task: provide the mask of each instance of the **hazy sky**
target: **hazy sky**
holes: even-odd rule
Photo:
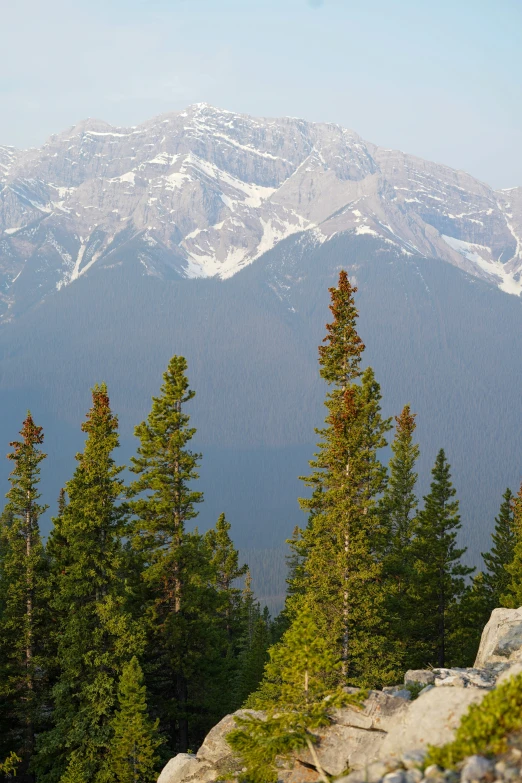
[[[2,37],[0,67],[0,143],[18,146],[40,145],[51,133],[60,131],[86,117],[97,117],[115,124],[137,124],[157,114],[202,101],[231,110],[265,116],[292,115],[316,121],[332,121],[354,129],[368,140],[461,168],[499,188],[522,184],[522,0],[290,0],[21,0],[0,0]]]

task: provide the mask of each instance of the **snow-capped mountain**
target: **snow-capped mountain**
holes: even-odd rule
[[[89,119],[48,140],[42,148],[22,151],[0,146],[0,287],[5,317],[78,279],[94,266],[113,266],[130,258],[141,263],[144,274],[160,277],[230,277],[290,234],[307,231],[314,242],[323,243],[344,232],[379,237],[402,253],[442,259],[515,295],[522,293],[522,187],[497,192],[466,173],[366,142],[352,131],[333,124],[316,124],[293,118],[259,119],[197,104],[183,111],[164,115],[134,128],[119,128]]]

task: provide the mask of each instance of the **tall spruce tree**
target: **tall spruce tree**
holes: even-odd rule
[[[498,515],[495,519],[495,526],[492,535],[492,546],[490,551],[482,554],[485,566],[485,570],[482,576],[482,583],[486,601],[487,612],[491,612],[495,608],[502,606],[502,598],[507,592],[510,582],[510,575],[508,568],[513,560],[516,541],[516,534],[514,524],[514,495],[508,487],[503,496]]]
[[[204,678],[215,676],[216,652],[214,631],[216,620],[216,590],[212,583],[214,572],[208,543],[196,532],[187,531],[187,526],[197,515],[196,508],[204,496],[191,485],[198,477],[197,467],[200,456],[188,448],[196,429],[190,427],[185,407],[196,394],[189,389],[186,359],[174,355],[163,377],[160,396],[153,398],[151,413],[134,431],[140,443],[130,469],[138,476],[130,488],[135,519],[133,540],[143,559],[144,567],[143,576],[148,589],[149,654],[147,664],[149,691],[161,720],[161,730],[169,737],[171,751],[187,751],[191,742],[197,742],[215,717],[208,714]]]
[[[146,690],[143,680],[143,674],[137,658],[133,657],[123,668],[118,688],[118,707],[112,723],[113,735],[110,747],[109,769],[117,783],[153,783],[157,778],[157,767],[158,761],[157,750],[162,741],[158,733],[158,720],[152,722],[148,716],[147,709]]]
[[[501,604],[509,608],[519,608],[522,604],[522,483],[516,497],[511,499],[513,516],[512,519],[512,525],[515,537],[512,559],[510,563],[506,565],[506,569],[509,575],[509,581],[504,594],[501,598]]]
[[[73,478],[65,485],[69,501],[57,519],[57,526],[51,535],[54,580],[51,604],[57,627],[57,681],[53,690],[53,727],[39,738],[39,750],[36,765],[39,781],[107,781],[111,779],[108,763],[118,682],[125,663],[143,644],[142,636],[126,610],[125,577],[123,570],[122,539],[126,532],[127,509],[122,500],[124,488],[113,454],[118,445],[117,420],[111,411],[106,385],[94,386],[92,394],[92,406],[81,428],[87,435],[84,451],[76,456],[78,464]]]
[[[424,498],[424,508],[418,515],[414,548],[416,579],[416,623],[419,636],[413,641],[418,657],[418,666],[435,665],[443,667],[451,662],[451,638],[458,630],[459,602],[465,591],[465,578],[475,570],[462,564],[461,559],[466,549],[457,547],[457,534],[461,526],[458,500],[455,499],[456,491],[451,482],[450,466],[446,459],[445,453],[442,448],[438,453],[432,472],[431,492]]]
[[[383,526],[378,512],[378,499],[385,487],[386,471],[378,458],[379,450],[386,445],[386,436],[391,421],[382,418],[380,407],[381,395],[371,367],[361,373],[360,364],[364,346],[356,330],[357,312],[354,301],[355,288],[351,286],[346,272],[341,271],[338,287],[330,289],[333,320],[327,327],[327,336],[319,350],[321,375],[331,387],[326,399],[327,410],[326,427],[318,432],[322,439],[318,446],[319,450],[311,464],[314,472],[303,480],[312,488],[312,498],[299,501],[309,513],[309,521],[299,540],[293,540],[292,546],[300,562],[287,604],[289,616],[305,604],[311,608],[321,630],[332,643],[334,652],[342,659],[341,676],[355,684],[375,684],[395,678],[395,656],[386,627],[382,567],[378,555]]]
[[[419,455],[419,446],[413,442],[415,427],[415,414],[411,413],[410,406],[406,405],[396,419],[396,434],[391,446],[392,456],[389,465],[389,479],[380,506],[380,511],[383,521],[383,531],[384,571],[387,582],[387,597],[388,609],[391,619],[391,630],[397,642],[397,648],[402,660],[404,668],[409,668],[410,640],[412,633],[412,594],[415,578],[412,547],[415,529],[415,513],[418,503],[415,492],[415,488],[418,476],[414,469]]]
[[[47,456],[40,447],[44,439],[42,427],[36,426],[29,411],[20,431],[21,440],[10,443],[12,450],[7,456],[14,466],[9,479],[11,487],[7,495],[8,502],[1,520],[0,595],[0,693],[2,736],[0,742],[0,756],[14,751],[21,760],[20,772],[25,779],[29,778],[29,763],[34,747],[35,732],[38,728],[40,702],[44,683],[43,670],[46,581],[44,553],[39,530],[39,519],[47,507],[39,503],[40,464]]]

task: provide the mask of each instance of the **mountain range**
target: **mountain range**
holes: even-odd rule
[[[183,111],[167,114],[132,128],[114,127],[98,120],[87,120],[50,139],[40,148],[22,151],[0,146],[0,288],[2,295],[2,317],[6,319],[79,278],[96,266],[113,266],[131,255],[139,259],[146,274],[162,278],[230,277],[290,235],[306,231],[320,244],[341,233],[374,236],[407,254],[440,258],[517,296],[522,290],[522,188],[496,191],[465,173],[367,142],[352,131],[333,124],[312,123],[293,118],[259,119],[221,110],[198,103]]]
[[[328,316],[328,290],[344,267],[356,284],[361,334],[382,389],[385,415],[395,415],[407,401],[418,414],[419,492],[426,492],[437,448],[446,447],[461,505],[464,543],[469,546],[469,560],[479,564],[505,487],[518,488],[522,474],[520,369],[522,352],[522,187],[498,192],[465,173],[365,142],[352,130],[290,118],[258,119],[198,104],[132,128],[117,128],[89,119],[32,150],[0,149],[0,440],[7,452],[28,407],[45,430],[48,457],[41,475],[45,498],[53,506],[60,487],[70,476],[84,437],[79,426],[90,404],[89,387],[105,379],[121,426],[121,463],[134,451],[133,426],[145,417],[171,354],[185,354],[196,397],[189,410],[197,433],[193,447],[203,453],[200,482],[206,494],[198,525],[205,529],[225,509],[242,550],[249,555],[260,592],[277,606],[284,588],[284,539],[305,519],[295,500],[305,491],[296,477],[306,474],[323,417],[324,384],[318,376],[317,351]],[[7,459],[1,478],[7,480]]]

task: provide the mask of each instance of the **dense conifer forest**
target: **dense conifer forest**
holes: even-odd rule
[[[0,775],[45,783],[131,783],[153,781],[164,763],[177,751],[195,751],[209,729],[225,715],[244,705],[265,710],[268,719],[246,718],[230,736],[231,745],[245,758],[251,781],[272,779],[274,758],[288,739],[314,750],[309,731],[325,722],[332,707],[360,697],[347,694],[343,685],[379,688],[397,682],[407,668],[472,664],[483,625],[495,606],[517,607],[522,603],[522,493],[507,489],[501,500],[490,552],[484,553],[485,570],[477,575],[465,563],[465,549],[456,543],[460,525],[458,496],[442,443],[433,467],[430,490],[418,498],[416,416],[407,401],[393,420],[382,415],[380,386],[371,367],[361,368],[365,347],[357,329],[356,289],[343,271],[331,292],[330,319],[319,353],[320,374],[326,385],[326,418],[303,487],[305,522],[289,540],[287,596],[283,612],[273,619],[254,597],[248,565],[241,562],[225,510],[205,535],[193,526],[204,498],[198,488],[198,468],[204,458],[190,448],[195,431],[188,413],[193,396],[186,359],[173,355],[147,418],[134,428],[138,446],[129,466],[132,479],[126,482],[118,459],[118,422],[105,384],[93,386],[91,407],[81,426],[86,442],[60,495],[52,530],[44,542],[38,522],[47,508],[41,503],[40,468],[46,458],[44,432],[29,412],[8,454],[12,469],[0,536]],[[381,455],[389,444],[392,456],[386,466]]]

